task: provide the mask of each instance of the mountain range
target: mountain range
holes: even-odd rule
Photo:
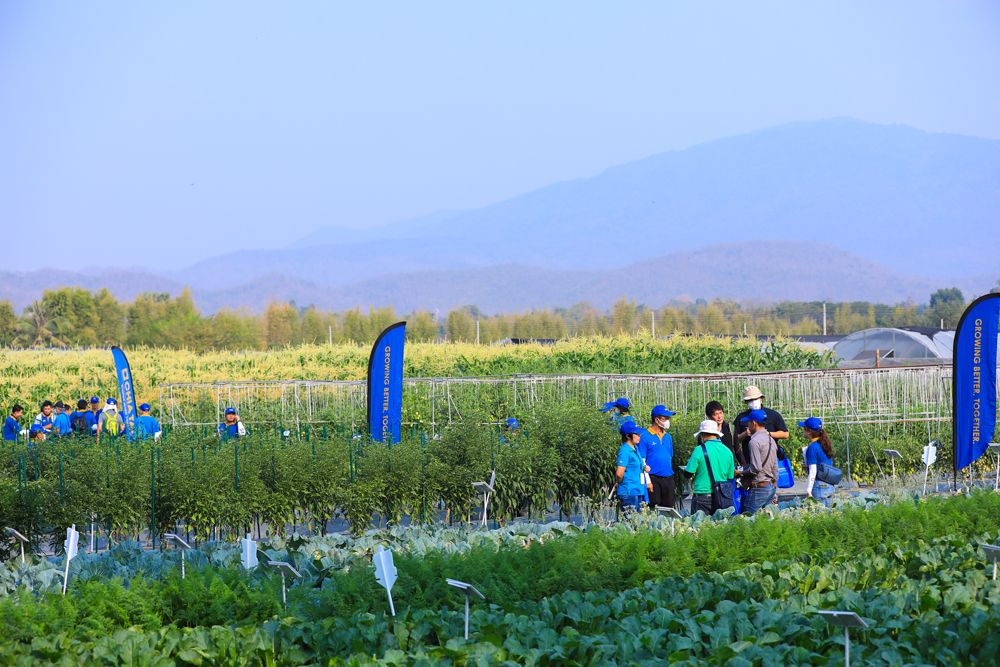
[[[78,274],[48,270],[0,274],[0,298],[12,298],[19,306],[55,285],[107,286],[122,300],[144,291],[178,292],[187,284],[206,313],[227,306],[260,310],[273,298],[332,308],[391,303],[399,310],[421,307],[441,309],[474,302],[487,312],[588,302],[601,307],[626,294],[654,306],[681,296],[706,298],[899,301],[910,297],[922,303],[935,288],[957,285],[967,293],[985,293],[994,283],[1000,236],[1000,141],[926,132],[899,125],[880,125],[844,118],[793,123],[657,155],[613,167],[593,177],[561,182],[474,211],[439,211],[423,217],[365,230],[337,226],[323,228],[282,248],[229,253],[160,275],[142,271],[100,270]]]
[[[909,300],[924,303],[931,292],[949,283],[902,274],[828,244],[805,241],[772,241],[761,239],[748,242],[717,244],[690,251],[678,251],[613,269],[572,270],[552,269],[514,263],[488,267],[387,273],[336,287],[276,273],[264,275],[242,284],[220,289],[191,288],[196,304],[207,314],[226,307],[260,311],[269,301],[294,301],[299,305],[314,304],[322,309],[343,310],[359,306],[392,304],[399,313],[421,308],[444,312],[457,305],[476,304],[486,313],[519,311],[534,307],[569,306],[582,300],[603,309],[624,296],[657,308],[672,299],[725,298],[756,301],[805,300],[897,302]],[[47,270],[24,273],[0,273],[0,299],[9,299],[22,306],[39,295],[44,287],[76,285],[94,290],[107,286],[119,299],[130,300],[142,292],[180,293],[184,284],[169,278],[141,272],[115,271],[83,275]],[[967,295],[987,292],[994,277],[980,274],[954,283]]]

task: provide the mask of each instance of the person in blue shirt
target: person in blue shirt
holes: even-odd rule
[[[833,450],[829,438],[820,419],[815,417],[811,417],[802,422],[798,422],[799,426],[803,428],[803,435],[810,440],[809,445],[803,449],[805,464],[808,470],[807,497],[814,498],[829,508],[831,500],[830,496],[833,486],[816,479],[818,466],[822,464],[833,465]]]
[[[161,428],[157,420],[150,415],[151,407],[148,403],[144,403],[139,406],[139,411],[140,415],[138,419],[137,429],[139,438],[144,439],[150,437],[157,439],[161,436],[162,432]]]
[[[651,410],[651,425],[642,433],[639,450],[645,450],[645,461],[649,468],[650,487],[649,492],[650,504],[654,507],[674,507],[675,497],[675,479],[672,467],[673,444],[671,435],[667,432],[670,426],[670,419],[675,413],[668,410],[661,404]]]
[[[47,434],[50,433],[53,427],[54,418],[52,414],[53,409],[53,405],[51,401],[47,400],[41,404],[41,411],[36,417],[33,423],[33,426],[39,426],[43,432]]]
[[[54,406],[56,414],[53,421],[52,435],[66,436],[71,434],[71,423],[68,411],[69,407],[61,401],[57,401]]]
[[[634,418],[629,414],[631,405],[627,398],[622,397],[612,402],[605,403],[603,408],[600,409],[601,412],[610,412],[609,419],[609,423],[615,425],[618,429],[625,423],[635,423]]]
[[[77,403],[77,409],[69,414],[69,418],[72,431],[76,436],[85,435],[89,430],[86,421],[85,414],[88,412],[87,407],[87,401],[81,398]]]
[[[626,514],[640,510],[644,490],[642,482],[642,472],[649,472],[649,467],[644,464],[637,450],[642,431],[632,421],[622,425],[619,430],[623,439],[623,443],[618,453],[616,479],[618,483],[617,494],[622,509]]]
[[[519,427],[519,422],[513,418],[506,419],[506,426],[509,431],[510,440],[508,439],[508,435],[502,433],[500,436],[500,444],[510,444],[510,441],[516,436],[516,432]]]
[[[224,423],[220,424],[218,428],[218,434],[222,437],[236,438],[246,435],[246,431],[244,426],[238,416],[235,409],[231,407],[227,407],[225,411],[225,419]]]
[[[18,421],[23,414],[23,410],[22,406],[16,404],[11,408],[11,413],[6,419],[3,430],[3,439],[6,441],[17,441],[18,437],[22,430]]]
[[[96,436],[100,417],[103,413],[103,411],[100,407],[100,400],[97,396],[90,399],[90,409],[85,417],[92,436]]]

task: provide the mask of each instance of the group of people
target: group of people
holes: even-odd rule
[[[108,398],[103,402],[95,395],[89,402],[85,399],[78,400],[74,411],[71,403],[46,400],[41,403],[40,411],[30,424],[22,425],[24,407],[14,404],[3,426],[3,440],[16,441],[20,438],[27,438],[29,446],[52,437],[99,437],[103,434],[115,436],[125,433],[125,423],[114,398]],[[138,406],[139,415],[136,421],[136,434],[142,438],[148,437],[159,438],[162,430],[156,418],[150,415],[151,405],[144,403]]]
[[[60,400],[54,403],[48,400],[41,403],[40,411],[29,425],[22,425],[25,408],[15,403],[6,419],[3,428],[3,441],[16,441],[26,437],[29,446],[51,437],[82,437],[89,436],[99,438],[103,433],[114,436],[126,434],[125,422],[114,398],[108,398],[102,403],[98,397],[92,397],[88,403],[84,398],[76,402],[76,410],[72,410],[71,405]],[[162,434],[162,429],[157,419],[151,415],[151,407],[147,402],[138,406],[138,416],[136,420],[136,436],[141,439],[150,438],[159,439]],[[246,428],[233,407],[226,407],[223,422],[218,426],[217,433],[224,437],[241,437],[247,434]]]
[[[726,421],[724,407],[719,401],[711,401],[705,407],[705,417],[694,436],[697,445],[682,472],[691,482],[691,512],[703,511],[709,514],[733,504],[733,495],[741,494],[741,514],[753,515],[770,504],[777,503],[779,463],[787,458],[778,441],[789,439],[789,433],[781,414],[763,405],[765,397],[757,386],[749,386],[742,395],[746,409],[737,416],[731,427]],[[641,429],[630,413],[632,406],[626,398],[620,398],[603,406],[602,411],[611,413],[609,420],[620,432],[623,443],[619,451],[616,474],[618,499],[624,511],[639,510],[644,502],[655,507],[675,507],[676,487],[673,466],[673,440],[669,433],[670,419],[675,413],[660,405],[652,408],[649,428]],[[820,466],[833,466],[833,448],[820,418],[811,417],[798,424],[809,444],[802,449],[808,473],[806,495],[829,506],[832,486],[816,478]]]

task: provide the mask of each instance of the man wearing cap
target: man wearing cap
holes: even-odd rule
[[[749,461],[748,444],[752,433],[747,429],[748,420],[744,419],[754,410],[762,410],[767,417],[765,427],[775,441],[789,439],[788,429],[781,414],[774,410],[763,406],[764,395],[757,386],[752,385],[747,387],[743,395],[743,400],[748,409],[738,414],[734,423],[734,431],[736,439],[742,446],[745,460]]]
[[[61,401],[57,401],[54,406],[56,415],[53,421],[53,434],[63,436],[70,435],[72,430],[70,417],[68,412],[69,406],[65,404]]]
[[[778,466],[777,445],[771,434],[767,431],[766,424],[768,417],[764,410],[755,409],[742,419],[744,426],[751,435],[748,443],[750,471],[743,474],[751,477],[745,485],[746,491],[742,506],[742,514],[750,516],[775,500],[779,473]]]
[[[100,408],[100,402],[99,398],[95,396],[90,399],[90,410],[84,415],[92,436],[97,436],[98,422],[103,411]]]
[[[150,415],[151,407],[148,403],[144,403],[138,406],[140,416],[137,421],[137,431],[140,438],[152,437],[158,440],[162,434],[161,428],[157,420]]]
[[[731,450],[721,442],[721,431],[716,421],[710,419],[701,422],[699,430],[695,435],[697,444],[684,471],[685,476],[692,480],[691,514],[702,511],[709,515],[714,513],[712,502],[712,481],[730,484],[735,472],[735,460]],[[707,467],[711,465],[711,476]]]
[[[84,398],[77,401],[77,409],[69,415],[71,428],[75,435],[90,434],[90,429],[85,416],[90,413],[87,407],[87,402]]]
[[[109,435],[115,436],[124,434],[125,430],[124,420],[118,412],[116,399],[112,398],[108,398],[97,419],[97,426],[96,433],[98,437],[106,431]]]
[[[649,472],[649,467],[645,465],[637,450],[642,430],[632,422],[626,422],[618,429],[624,441],[618,453],[616,479],[618,484],[617,493],[622,509],[626,514],[640,510],[640,504],[645,491],[641,480],[642,472]]]
[[[674,472],[672,468],[673,446],[671,435],[667,432],[670,426],[670,418],[675,414],[661,405],[653,407],[651,414],[651,425],[641,433],[640,445],[636,448],[640,451],[645,450],[645,461],[649,469],[650,484],[649,489],[649,501],[652,506],[674,507],[675,497],[675,483]]]
[[[54,419],[52,415],[53,405],[51,401],[45,400],[41,405],[41,411],[36,417],[33,423],[33,426],[38,426],[46,434],[50,433],[53,427]]]
[[[223,437],[240,437],[246,435],[245,427],[239,419],[235,409],[231,407],[227,407],[225,411],[225,422],[218,427],[218,434]]]

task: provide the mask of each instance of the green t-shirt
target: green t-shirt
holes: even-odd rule
[[[735,460],[731,450],[718,439],[712,439],[705,443],[715,482],[734,479]],[[711,484],[702,447],[700,445],[695,447],[687,465],[686,470],[694,475],[692,481],[693,493],[700,494],[711,493]]]

